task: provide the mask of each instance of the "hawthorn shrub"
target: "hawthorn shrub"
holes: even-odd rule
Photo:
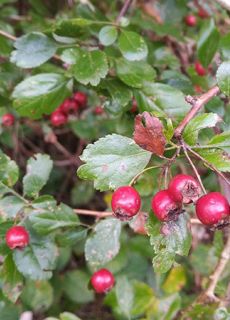
[[[230,105],[230,62],[229,1],[184,1],[167,0],[157,1],[128,0],[120,1],[86,1],[0,0],[0,145],[0,320],[79,320],[140,319],[144,320],[203,319],[230,320],[230,235],[229,231],[230,211]]]

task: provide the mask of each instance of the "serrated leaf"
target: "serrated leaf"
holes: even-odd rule
[[[230,154],[218,149],[212,148],[213,149],[196,150],[197,154],[198,153],[206,160],[219,170],[225,172],[230,172]]]
[[[23,191],[24,195],[26,195],[30,197],[37,197],[40,190],[44,187],[47,182],[49,178],[49,176],[53,166],[53,161],[51,160],[49,155],[41,154],[37,154],[33,156],[35,157],[29,159],[27,163],[27,172],[23,179]]]
[[[11,301],[15,303],[19,297],[22,291],[23,284],[23,280],[22,276],[18,271],[16,267],[12,258],[11,254],[5,258],[3,265],[3,269],[1,271],[1,277],[3,282],[2,287],[2,291],[5,296]]]
[[[102,45],[106,46],[110,46],[111,45],[116,41],[118,33],[116,27],[112,26],[106,26],[102,28],[99,33],[99,41],[100,41]]]
[[[198,40],[197,45],[198,56],[199,60],[204,67],[208,66],[212,60],[218,48],[219,41],[220,37],[220,35],[215,25],[215,23],[213,19],[208,19],[210,20],[205,21],[200,32]]]
[[[29,219],[34,229],[40,234],[47,234],[60,228],[69,227],[73,227],[79,225],[79,220],[77,216],[69,206],[62,204],[60,206],[56,207],[49,206],[48,205],[46,209],[36,210],[32,211],[29,216]]]
[[[13,104],[18,113],[22,116],[29,117],[33,119],[37,119],[41,118],[45,114],[49,114],[57,108],[64,100],[67,97],[71,94],[72,82],[66,79],[63,75],[59,74],[51,73],[42,73],[27,78],[18,84],[14,89],[12,96],[14,100]]]
[[[3,218],[15,218],[20,211],[21,211],[25,204],[25,202],[21,199],[15,196],[7,196],[1,199],[0,200],[0,216]]]
[[[80,159],[87,163],[78,169],[78,174],[80,178],[94,180],[95,188],[104,191],[111,189],[116,189],[117,187],[129,184],[133,177],[146,167],[151,157],[151,153],[140,148],[132,139],[114,134],[100,139],[96,142],[87,146]]]
[[[228,96],[230,95],[230,61],[225,61],[227,62],[223,62],[219,67],[217,71],[216,76],[219,88],[220,88],[222,92]]]
[[[85,256],[87,260],[91,266],[96,267],[103,265],[111,260],[118,254],[120,247],[120,241],[119,241],[121,229],[121,223],[119,220],[112,218],[107,219],[99,222],[94,229],[94,233],[91,237],[87,239],[85,246]]]
[[[23,274],[27,278],[34,280],[46,280],[52,278],[52,271],[55,267],[55,265],[57,254],[57,250],[56,246],[52,237],[41,237],[36,234],[27,223],[26,228],[29,232],[30,236],[30,241],[29,245],[22,250],[15,250],[13,253],[13,258],[19,272]]]
[[[210,148],[220,148],[229,153],[230,153],[230,131],[227,131],[215,136],[208,142],[208,145],[210,145]]]
[[[0,150],[0,181],[7,186],[12,186],[17,182],[19,174],[19,170],[17,164],[6,155]]]
[[[197,116],[191,120],[185,128],[184,132],[183,133],[183,137],[186,142],[191,145],[195,145],[197,143],[199,132],[202,129],[206,128],[215,127],[218,122],[222,121],[222,120],[217,114],[213,113],[205,113]]]
[[[73,67],[73,73],[76,80],[85,85],[90,84],[93,86],[97,86],[102,78],[105,78],[109,70],[107,58],[105,53],[99,50],[87,51],[89,50],[79,49],[75,49],[74,53],[75,57],[75,63]]]
[[[125,315],[128,319],[130,319],[132,307],[133,307],[134,297],[134,292],[133,287],[127,278],[128,277],[122,276],[118,278],[117,277],[115,289],[116,297],[119,309],[120,309],[121,313]]]
[[[154,81],[156,74],[155,70],[147,63],[144,61],[137,62],[133,61],[129,61],[125,59],[121,58],[122,59],[117,60],[116,65],[117,74],[121,81],[122,81],[129,86],[137,88],[142,88],[145,84],[146,81]]]
[[[11,53],[11,59],[10,57],[11,62],[15,63],[18,67],[25,68],[33,68],[38,66],[42,64],[51,58],[55,53],[57,49],[57,45],[52,40],[42,33],[38,32],[31,32],[31,33],[24,35],[21,37],[16,39],[13,46],[17,49]]]
[[[133,61],[138,60],[138,61],[143,59],[147,57],[148,52],[148,48],[143,38],[137,33],[129,31],[126,31],[122,30],[120,35],[118,39],[118,46],[123,56],[128,60]]]

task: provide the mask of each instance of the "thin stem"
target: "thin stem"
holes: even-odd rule
[[[101,211],[97,211],[81,209],[74,209],[74,212],[77,214],[82,215],[95,216],[99,218],[102,218],[106,217],[114,215],[113,214],[113,212]]]
[[[132,2],[132,0],[125,0],[124,4],[119,14],[116,19],[116,23],[119,23],[121,18],[126,14]]]
[[[9,187],[2,182],[0,180],[0,185],[1,185],[5,188],[11,193],[17,197],[17,198],[21,199],[24,203],[29,204],[31,203],[23,197],[13,189]]]
[[[0,35],[4,36],[4,37],[9,39],[13,41],[15,41],[17,38],[14,36],[2,30],[0,30]]]
[[[156,168],[160,168],[160,166],[151,166],[153,167],[148,167],[143,170],[136,175],[131,181],[129,184],[129,186],[132,186],[140,176],[141,175],[145,172],[149,170],[156,169]]]

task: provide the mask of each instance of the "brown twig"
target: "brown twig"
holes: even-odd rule
[[[220,92],[220,90],[218,86],[214,86],[214,87],[210,89],[210,90],[203,94],[199,97],[195,97],[188,96],[185,98],[187,102],[191,104],[193,106],[175,130],[174,133],[174,137],[178,139],[180,139],[183,131],[186,126],[194,117],[206,103],[210,100]]]
[[[121,18],[126,14],[132,2],[132,0],[125,0],[124,4],[119,14],[116,19],[116,23],[119,23]]]
[[[74,209],[74,212],[79,215],[83,215],[94,216],[98,218],[102,218],[106,217],[114,215],[113,214],[113,212],[101,211],[86,210],[82,209]]]
[[[2,36],[11,40],[14,41],[17,39],[16,37],[2,30],[0,30],[0,35],[2,35]]]

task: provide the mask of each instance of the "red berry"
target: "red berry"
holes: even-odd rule
[[[105,293],[112,289],[113,285],[114,287],[115,280],[113,275],[109,270],[105,269],[100,269],[92,275],[91,280],[91,282],[92,286],[97,293]]]
[[[217,192],[210,192],[199,199],[196,204],[196,213],[198,218],[203,224],[208,225],[215,225],[213,224],[221,223],[223,219],[230,215],[230,211],[229,204],[227,200],[221,193]]]
[[[7,232],[5,237],[7,246],[11,249],[20,248],[22,248],[28,245],[29,241],[29,234],[26,229],[22,226],[12,226]]]
[[[121,220],[128,220],[137,214],[140,209],[141,205],[141,199],[139,194],[133,187],[129,186],[123,186],[121,187],[120,187],[113,193],[112,198],[111,204],[113,212],[114,212],[115,216]]]
[[[173,177],[169,184],[168,190],[173,198],[176,202],[181,202],[186,204],[197,201],[201,194],[201,189],[199,184],[197,180],[191,176],[183,174],[180,174]]]
[[[77,92],[74,94],[73,99],[80,105],[78,106],[84,107],[87,103],[87,95],[83,92],[79,92],[81,91]]]
[[[197,23],[197,21],[196,16],[192,15],[187,15],[185,18],[185,22],[187,25],[192,27],[196,25]]]
[[[9,127],[13,126],[14,122],[15,122],[15,118],[13,114],[9,113],[6,113],[6,114],[2,116],[2,125],[5,127]]]
[[[61,105],[58,109],[58,110],[67,115],[70,113],[72,113],[76,112],[79,108],[79,106],[77,102],[71,99],[66,99]]]
[[[130,110],[130,112],[135,113],[137,112],[138,104],[137,106],[137,102],[134,98],[132,101],[132,106]]]
[[[174,220],[178,215],[181,211],[181,205],[174,200],[168,190],[162,190],[158,192],[157,192],[152,199],[151,205],[154,213],[159,220],[164,221]]]
[[[198,85],[194,85],[194,89],[197,94],[201,94],[203,91],[202,87]]]
[[[201,7],[198,11],[198,16],[201,18],[208,18],[209,16],[210,15],[206,12],[208,11],[206,11],[202,8]]]
[[[195,69],[198,75],[200,76],[204,76],[206,74],[206,70],[201,64],[199,61],[196,61],[195,64]]]
[[[100,115],[104,113],[104,109],[100,106],[96,106],[94,110],[94,112],[96,115]]]
[[[52,125],[55,126],[59,126],[67,123],[67,119],[68,120],[66,115],[58,110],[54,111],[51,115],[50,120]]]

